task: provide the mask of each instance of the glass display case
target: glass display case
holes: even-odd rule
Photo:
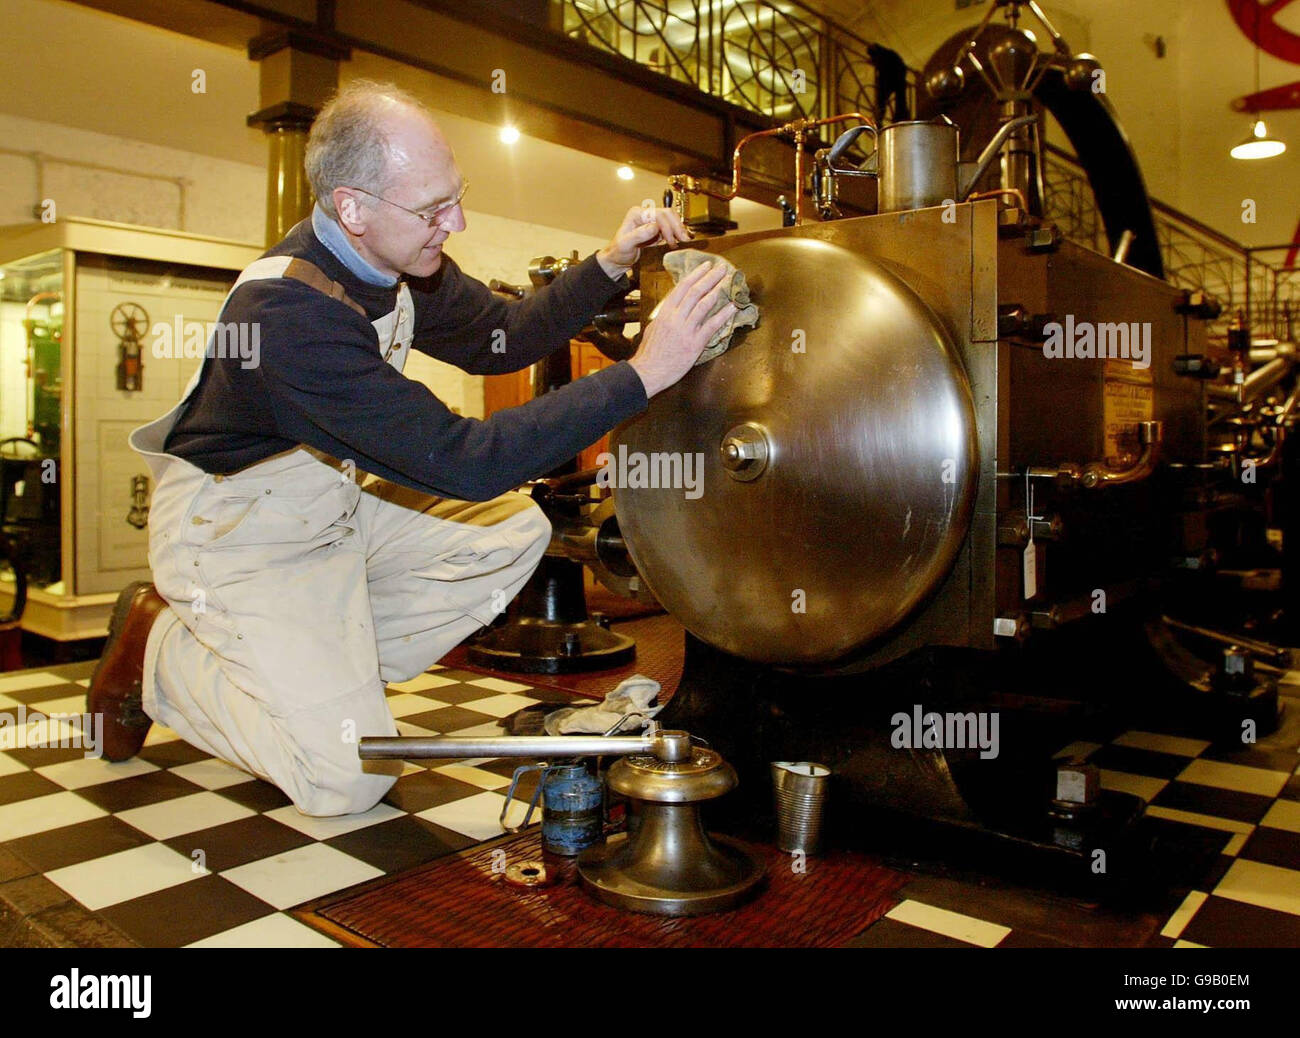
[[[239,271],[262,252],[257,246],[181,233],[76,219],[0,228],[0,554],[12,561],[0,564],[0,618],[14,610],[21,574],[27,588],[22,628],[62,641],[104,635],[115,593],[131,581],[148,578],[146,525],[152,488],[149,469],[127,444],[128,432],[171,408],[199,363],[208,328]]]

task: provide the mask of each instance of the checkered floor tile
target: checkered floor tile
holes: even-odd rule
[[[0,945],[329,947],[335,942],[297,922],[285,910],[357,883],[403,871],[499,835],[513,760],[437,760],[409,764],[383,803],[363,815],[324,819],[301,816],[279,790],[197,750],[156,725],[139,757],[119,765],[86,758],[81,747],[33,747],[0,726]],[[852,942],[861,946],[1020,947],[1153,945],[1167,947],[1300,946],[1300,699],[1289,695],[1287,728],[1259,746],[1225,751],[1201,740],[1153,731],[1126,731],[1106,741],[1074,743],[1063,751],[1098,764],[1105,788],[1138,794],[1149,802],[1147,821],[1206,847],[1207,868],[1154,915],[1099,909],[1012,885],[917,872],[891,911]],[[571,702],[566,694],[468,671],[440,667],[389,689],[389,701],[403,734],[498,732],[500,720],[535,702]],[[92,662],[0,676],[0,713],[81,711]],[[517,792],[510,819],[518,821],[537,781],[531,774]]]
[[[361,882],[413,867],[501,834],[499,820],[515,761],[435,761],[408,765],[385,800],[364,815],[312,819],[299,813],[279,790],[191,747],[170,731],[155,725],[139,757],[117,765],[86,756],[70,727],[67,747],[28,746],[15,727],[0,727],[0,943],[177,946],[318,946],[334,944],[285,914],[287,908]],[[496,732],[500,719],[542,700],[555,701],[555,693],[504,679],[438,667],[410,681],[389,687],[389,699],[403,734]],[[82,712],[92,662],[0,676],[0,711],[50,714]],[[532,796],[536,776],[521,784],[515,798]],[[527,801],[514,800],[509,820],[520,821]]]
[[[1103,910],[996,883],[975,883],[924,875],[903,889],[901,902],[853,943],[863,947],[1051,947],[1055,946],[1252,947],[1300,947],[1300,759],[1296,744],[1300,739],[1300,698],[1285,696],[1290,724],[1263,745],[1226,751],[1200,740],[1148,731],[1127,731],[1106,743],[1074,743],[1060,754],[1082,757],[1101,767],[1103,788],[1137,794],[1149,802],[1145,816],[1152,826],[1176,826],[1178,840],[1193,843],[1199,838],[1213,852],[1195,885],[1171,911],[1157,917]]]

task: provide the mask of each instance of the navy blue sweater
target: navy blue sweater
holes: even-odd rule
[[[526,403],[481,420],[457,416],[424,385],[403,376],[384,360],[371,322],[394,309],[397,289],[367,285],[345,268],[303,221],[265,255],[290,255],[306,259],[342,285],[368,317],[298,281],[284,278],[247,282],[228,300],[222,322],[260,322],[260,364],[246,369],[237,357],[209,358],[200,381],[166,443],[166,450],[210,473],[231,473],[301,443],[355,463],[357,468],[419,491],[466,500],[486,500],[547,472],[645,408],[647,400],[642,382],[632,366],[623,361]],[[408,280],[415,309],[414,348],[476,375],[518,371],[565,344],[618,289],[592,256],[525,300],[508,302],[462,271],[446,254],[432,278]]]

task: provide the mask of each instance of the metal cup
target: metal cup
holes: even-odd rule
[[[771,767],[778,828],[778,848],[785,853],[799,851],[809,855],[816,854],[820,848],[821,828],[826,796],[832,771],[828,766],[807,762],[772,762]]]

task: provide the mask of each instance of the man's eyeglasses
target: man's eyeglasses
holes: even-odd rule
[[[468,189],[469,182],[467,178],[462,183],[461,188],[455,198],[435,206],[432,210],[425,212],[414,210],[394,202],[382,196],[358,187],[352,189],[409,213],[424,221],[427,227],[432,228],[436,225],[442,225],[445,219],[453,209],[460,205]]]

